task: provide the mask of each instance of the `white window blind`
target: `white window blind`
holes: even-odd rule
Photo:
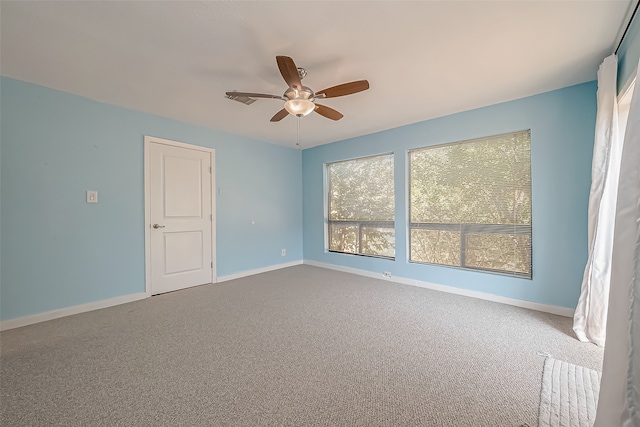
[[[410,261],[451,266],[532,278],[531,165],[530,146],[530,131],[523,131],[456,143],[413,150],[409,152],[410,173]]]
[[[394,177],[393,154],[389,154],[326,164],[328,187],[328,251],[392,258],[395,256],[394,201]]]

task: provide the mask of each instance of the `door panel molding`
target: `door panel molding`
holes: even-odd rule
[[[215,149],[194,145],[176,141],[145,135],[144,138],[144,179],[145,213],[144,223],[145,251],[145,294],[150,297],[153,293],[151,275],[151,183],[150,147],[155,144],[187,149],[201,152],[208,153],[210,157],[211,173],[209,174],[210,178],[211,206],[211,254],[212,282],[217,282],[216,265],[216,219],[215,198],[216,194],[215,187]]]

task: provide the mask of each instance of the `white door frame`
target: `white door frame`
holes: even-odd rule
[[[209,153],[211,161],[211,171],[210,175],[211,183],[211,205],[212,225],[211,229],[212,279],[213,284],[217,282],[216,265],[216,220],[215,197],[216,193],[215,188],[215,149],[149,136],[144,135],[144,181],[145,203],[145,220],[144,224],[145,234],[145,294],[150,297],[152,295],[151,280],[151,249],[150,238],[151,216],[150,189],[151,185],[150,180],[150,173],[149,148],[152,143],[160,144]]]

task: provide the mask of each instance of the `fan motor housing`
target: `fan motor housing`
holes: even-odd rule
[[[285,91],[283,96],[289,100],[296,99],[303,99],[311,101],[315,100],[315,93],[310,88],[306,86],[302,86],[301,90],[297,91],[293,89],[289,88]]]

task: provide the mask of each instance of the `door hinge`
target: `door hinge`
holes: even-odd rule
[[[213,268],[213,261],[211,261],[211,268]]]
[[[210,214],[210,219],[212,222],[213,217],[212,219],[212,214]]]
[[[212,168],[210,165],[209,170],[211,174],[212,172]]]

